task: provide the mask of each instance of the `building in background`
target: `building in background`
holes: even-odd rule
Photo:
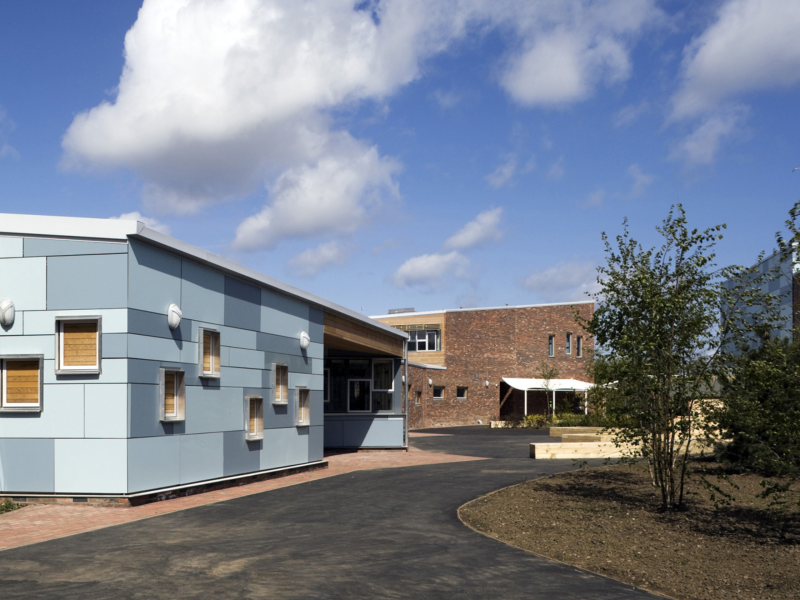
[[[544,413],[551,407],[545,392],[530,392],[526,395],[524,391],[510,387],[502,378],[538,378],[540,365],[556,367],[559,378],[587,381],[586,363],[593,350],[593,341],[576,324],[574,310],[587,319],[593,314],[594,302],[588,301],[557,304],[415,312],[411,309],[400,309],[373,318],[408,333],[409,381],[409,426],[413,428],[483,424],[505,415]],[[573,394],[560,393],[561,401],[572,402]]]

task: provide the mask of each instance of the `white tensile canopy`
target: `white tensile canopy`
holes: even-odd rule
[[[585,413],[588,413],[588,403],[586,400],[586,395],[587,391],[594,387],[594,384],[573,379],[552,379],[548,380],[532,378],[501,378],[513,389],[523,390],[525,392],[524,405],[524,413],[527,417],[527,392],[531,390],[551,391],[553,395],[552,398],[552,405],[553,415],[555,415],[556,397],[556,391],[580,391],[584,392],[584,407]]]

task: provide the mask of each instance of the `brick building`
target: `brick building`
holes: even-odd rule
[[[558,377],[587,381],[586,364],[594,343],[576,323],[573,311],[577,309],[584,318],[592,317],[594,302],[588,301],[559,304],[417,312],[409,309],[373,318],[409,333],[409,389],[408,416],[410,428],[483,424],[502,415],[544,413],[549,407],[545,392],[529,392],[526,409],[523,391],[510,389],[502,378],[535,378],[540,364],[552,365],[558,369]],[[562,393],[565,402],[571,399]]]

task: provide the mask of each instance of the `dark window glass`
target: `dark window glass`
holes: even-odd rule
[[[376,360],[373,364],[373,369],[374,373],[373,378],[375,390],[389,390],[393,389],[393,366],[392,361]]]
[[[369,411],[371,406],[370,393],[371,389],[369,381],[363,380],[349,381],[348,407],[350,411]]]
[[[581,336],[577,336],[576,341],[576,357],[581,358],[582,356],[582,338]]]
[[[367,359],[368,360],[349,360],[349,378],[354,379],[359,378],[370,378],[371,376],[370,370],[371,366],[371,361]]]
[[[550,335],[548,339],[548,353],[550,357],[554,356],[554,336]]]
[[[392,392],[384,392],[374,391],[372,395],[374,406],[375,411],[391,411],[393,407],[392,404]]]
[[[571,350],[572,334],[567,332],[566,337],[566,343],[565,350],[567,355],[571,355]]]
[[[444,398],[444,392],[445,388],[442,386],[434,386],[433,391],[433,395],[434,399],[440,400]]]
[[[427,332],[427,336],[428,348],[429,351],[438,350],[440,349],[439,342],[438,344],[439,336],[439,331],[432,330]]]
[[[457,387],[457,399],[461,400],[465,400],[467,399],[468,389],[467,387]]]

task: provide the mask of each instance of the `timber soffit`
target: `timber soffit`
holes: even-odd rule
[[[320,309],[337,314],[398,338],[407,339],[406,333],[353,311],[226,259],[146,227],[144,223],[138,221],[105,219],[9,214],[0,213],[0,236],[4,235],[102,240],[106,241],[135,239],[168,249],[214,267],[231,275],[251,281],[281,293],[301,299]]]

